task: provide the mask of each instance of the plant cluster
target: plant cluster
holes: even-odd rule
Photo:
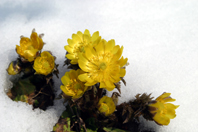
[[[25,102],[29,104],[32,104],[34,108],[39,108],[45,110],[48,106],[53,105],[53,101],[55,97],[54,91],[53,88],[53,81],[52,79],[53,73],[57,75],[58,73],[57,66],[59,66],[55,64],[55,58],[50,51],[42,51],[43,47],[45,43],[43,42],[42,37],[45,35],[43,34],[38,35],[33,28],[30,38],[22,36],[21,37],[20,41],[20,45],[16,45],[16,51],[19,56],[18,58],[10,63],[7,69],[8,74],[12,76],[11,80],[13,84],[13,86],[7,93],[7,94],[12,100]]]
[[[72,34],[72,38],[67,40],[68,44],[64,47],[66,51],[66,59],[64,62],[69,70],[61,77],[62,84],[59,88],[62,90],[61,97],[65,99],[66,108],[53,128],[53,132],[126,132],[131,131],[136,132],[140,131],[138,127],[140,125],[139,120],[140,116],[144,117],[147,120],[154,121],[159,125],[167,125],[170,123],[170,119],[174,119],[176,116],[175,110],[180,106],[169,103],[176,100],[170,97],[171,93],[164,93],[155,99],[148,93],[138,94],[129,101],[118,104],[119,97],[121,96],[121,82],[126,86],[126,82],[124,79],[126,72],[126,68],[129,64],[128,59],[123,57],[122,54],[124,47],[122,46],[116,45],[115,40],[106,40],[100,36],[98,31],[92,34],[86,29],[83,34],[80,30],[76,34]],[[8,74],[12,75],[11,79],[13,83],[13,87],[6,93],[13,101],[22,101],[27,103],[33,105],[33,108],[39,108],[45,110],[48,106],[53,105],[53,101],[55,97],[52,77],[54,73],[58,77],[58,66],[55,62],[55,58],[50,51],[42,51],[44,44],[43,39],[42,41],[43,34],[39,35],[33,30],[30,38],[21,36],[20,45],[16,45],[16,51],[19,56],[18,58],[10,63],[7,69]],[[106,93],[109,91],[113,91],[109,98]]]
[[[66,51],[66,59],[65,64],[71,70],[65,73],[61,80],[63,84],[60,87],[63,92],[62,96],[67,102],[66,109],[53,129],[54,132],[68,132],[72,131],[83,132],[116,132],[139,131],[138,127],[139,123],[139,117],[142,116],[146,119],[155,122],[160,125],[168,125],[171,119],[176,118],[175,110],[178,106],[166,102],[176,101],[170,97],[170,93],[164,93],[156,99],[145,93],[136,95],[135,99],[131,99],[130,101],[118,104],[118,99],[121,95],[121,87],[120,83],[122,82],[126,85],[124,78],[126,71],[126,67],[129,63],[127,58],[122,57],[123,46],[116,45],[114,39],[107,41],[99,36],[99,31],[95,32],[91,35],[87,28],[84,32],[78,31],[77,34],[72,34],[72,39],[68,39],[68,44],[64,47]],[[113,92],[111,97],[106,96],[106,91],[111,91],[117,88],[117,92]]]

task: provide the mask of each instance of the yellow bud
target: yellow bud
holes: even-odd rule
[[[98,105],[99,105],[98,111],[99,109],[100,113],[104,113],[106,115],[104,116],[109,116],[110,115],[114,112],[116,107],[114,103],[112,98],[105,96],[103,96],[99,101]]]
[[[15,75],[19,73],[20,73],[21,69],[19,66],[17,61],[14,61],[10,63],[7,69],[8,74],[11,75]]]

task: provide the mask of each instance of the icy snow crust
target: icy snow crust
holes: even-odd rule
[[[19,44],[20,36],[23,35],[29,37],[33,28],[39,33],[45,33],[43,39],[46,44],[43,50],[50,50],[57,58],[56,63],[60,64],[59,68],[60,72],[59,76],[62,77],[67,70],[66,67],[62,67],[64,60],[65,53],[64,46],[67,45],[67,39],[71,37],[72,33],[89,29],[91,33],[99,31],[101,36],[106,40],[115,39],[116,44],[123,45],[124,49],[123,56],[128,57],[130,65],[127,68],[127,72],[125,78],[128,86],[122,86],[122,96],[119,102],[123,102],[133,98],[136,94],[145,92],[150,93],[155,97],[159,96],[164,92],[171,92],[173,98],[177,99],[176,104],[181,106],[176,110],[177,116],[168,126],[162,127],[157,125],[153,122],[147,122],[142,118],[141,120],[146,127],[152,128],[158,132],[196,132],[198,121],[198,113],[197,115],[198,105],[197,101],[198,93],[197,91],[198,85],[198,1],[196,0],[155,0],[147,1],[131,0],[119,1],[115,0],[85,1],[45,1],[31,0],[27,1],[23,0],[16,1],[6,0],[0,0],[0,63],[0,83],[1,87],[0,92],[0,131],[5,132],[50,132],[64,109],[63,100],[55,100],[53,106],[44,111],[38,109],[32,110],[32,106],[21,102],[14,102],[8,98],[3,90],[12,86],[8,83],[9,77],[5,70],[10,62],[16,58],[15,45]],[[61,84],[61,80],[54,77],[57,94],[61,92],[59,87]]]

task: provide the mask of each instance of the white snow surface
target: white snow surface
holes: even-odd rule
[[[156,98],[164,92],[170,92],[172,97],[177,101],[172,103],[180,106],[176,111],[177,117],[171,121],[168,126],[159,126],[153,122],[145,121],[142,117],[141,120],[146,127],[154,129],[157,132],[196,132],[198,121],[198,104],[196,99],[198,99],[198,93],[196,89],[198,88],[198,1],[196,0],[108,0],[86,0],[82,1],[78,0],[61,0],[55,1],[45,0],[41,1],[37,0],[0,0],[0,63],[0,86],[0,131],[5,132],[50,132],[64,109],[63,100],[58,100],[54,101],[54,106],[49,107],[46,111],[38,109],[32,110],[32,106],[21,102],[15,102],[8,98],[5,93],[5,89],[10,88],[9,76],[5,70],[10,62],[18,57],[14,49],[19,43],[21,35],[29,37],[33,28],[35,28],[37,33],[45,33],[43,39],[46,44],[42,50],[50,50],[57,57],[56,63],[60,64],[59,69],[61,78],[68,69],[62,66],[65,59],[65,53],[64,46],[67,45],[67,40],[74,33],[88,29],[92,33],[99,30],[101,37],[107,40],[114,39],[116,44],[124,46],[123,56],[128,58],[130,65],[126,68],[127,72],[125,78],[127,85],[122,85],[122,94],[119,103],[130,100],[138,93],[151,93]],[[54,76],[56,93],[57,95],[61,92],[60,87],[61,81]]]

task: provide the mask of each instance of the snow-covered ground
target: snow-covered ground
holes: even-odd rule
[[[46,44],[43,50],[50,50],[57,58],[56,63],[60,64],[59,68],[60,72],[60,78],[65,72],[67,67],[62,67],[64,60],[65,53],[64,46],[67,45],[67,39],[71,37],[72,33],[89,29],[91,33],[99,31],[101,36],[106,40],[115,39],[116,44],[123,45],[124,49],[123,56],[128,57],[130,65],[127,68],[127,72],[125,78],[127,82],[127,86],[122,86],[122,95],[120,102],[126,101],[132,98],[138,93],[151,93],[155,98],[165,92],[172,92],[171,96],[178,100],[173,103],[181,106],[176,110],[177,116],[168,126],[159,126],[152,122],[143,121],[145,125],[150,127],[159,132],[195,132],[198,124],[198,104],[197,102],[198,96],[198,0],[119,0],[91,0],[79,1],[75,0],[55,1],[44,0],[40,2],[39,0],[20,0],[16,1],[12,0],[1,0],[0,3],[0,68],[0,131],[5,132],[50,132],[57,121],[64,108],[62,104],[62,100],[56,100],[53,106],[44,111],[38,109],[32,110],[32,106],[26,104],[22,102],[12,102],[3,91],[11,85],[8,83],[9,77],[5,71],[10,61],[14,60],[17,56],[15,49],[16,44],[19,44],[20,36],[23,35],[29,37],[33,28],[39,33],[45,33],[43,39]],[[59,87],[62,82],[54,76],[57,93],[58,95],[61,91]]]

